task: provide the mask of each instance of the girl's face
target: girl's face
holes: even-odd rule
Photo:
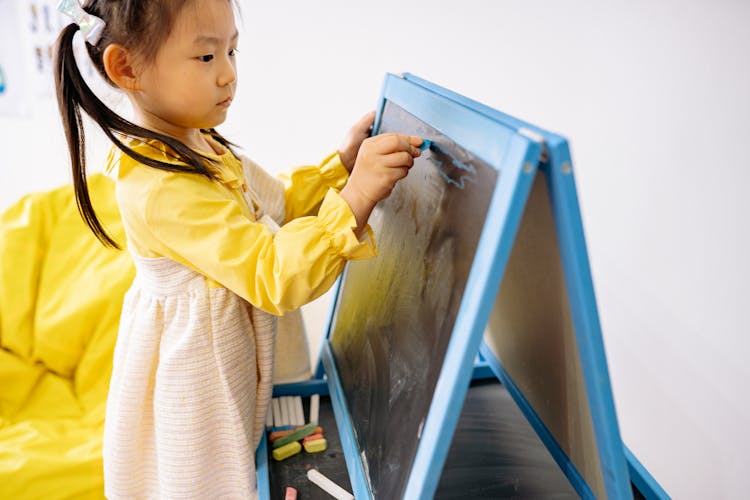
[[[143,66],[138,73],[138,89],[130,94],[137,112],[145,125],[179,136],[191,129],[205,129],[215,127],[223,122],[236,91],[236,65],[235,54],[238,38],[232,7],[228,0],[194,0],[183,8],[176,19],[173,29],[158,52],[154,61]]]

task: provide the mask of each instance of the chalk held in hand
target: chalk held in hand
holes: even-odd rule
[[[423,139],[423,143],[419,147],[420,150],[423,151],[430,149],[431,145],[432,145],[432,141],[428,139],[424,138]]]
[[[315,484],[338,500],[354,500],[354,496],[329,479],[317,470],[315,469],[310,469],[307,473],[308,479]]]

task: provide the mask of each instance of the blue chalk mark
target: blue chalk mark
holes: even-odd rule
[[[465,176],[461,176],[458,181],[450,177],[446,173],[441,170],[439,173],[447,183],[452,185],[462,190],[465,189],[465,179],[476,183],[475,179]]]
[[[452,166],[459,170],[467,172],[467,174],[459,175],[457,180],[448,174],[443,167],[443,162],[433,156],[426,158],[438,167],[438,171],[442,178],[449,184],[463,190],[466,186],[466,182],[476,183],[476,177],[472,174],[476,174],[476,168],[461,161],[448,150],[442,149],[435,143],[430,143],[431,148],[444,154],[450,158]]]
[[[5,78],[2,66],[0,66],[0,94],[2,94],[5,90],[6,85],[5,82]]]

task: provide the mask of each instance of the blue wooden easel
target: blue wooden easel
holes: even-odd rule
[[[485,218],[468,221],[481,228],[443,359],[434,366],[434,383],[426,385],[432,394],[427,411],[419,416],[416,450],[402,465],[406,472],[397,490],[403,499],[433,498],[471,377],[492,374],[502,382],[577,493],[583,498],[633,499],[633,485],[644,497],[661,499],[669,497],[622,442],[616,416],[589,265],[567,139],[517,119],[414,76],[388,74],[385,79],[373,133],[396,131],[411,134],[435,133],[435,156],[412,170],[438,169],[446,184],[443,190],[462,189],[479,178],[475,177],[478,167],[495,169],[490,186],[485,180],[482,189],[490,189]],[[553,406],[539,403],[546,398],[536,389],[544,373],[515,363],[514,346],[528,341],[522,329],[530,324],[529,315],[499,314],[512,306],[502,298],[520,291],[510,283],[512,272],[524,279],[523,265],[543,265],[547,262],[527,262],[530,253],[515,247],[518,238],[526,238],[531,246],[554,249],[553,267],[561,270],[559,303],[563,303],[561,329],[570,333],[558,343],[569,347],[561,372],[583,388],[576,409],[586,422],[580,433],[594,443],[587,455],[595,455],[596,461],[584,456],[559,435],[560,415]],[[354,374],[347,331],[352,331],[352,317],[366,318],[373,311],[350,311],[358,306],[355,282],[376,264],[351,262],[337,286],[318,369],[312,381],[276,387],[275,395],[305,395],[329,391],[355,498],[376,498],[379,492],[371,479],[372,463],[362,439],[368,427],[361,420],[361,405],[351,389]],[[267,451],[263,442],[257,459],[260,498],[267,498]],[[540,228],[529,210],[545,212],[548,224]],[[498,333],[493,331],[493,314],[500,315]],[[538,345],[523,345],[532,357]],[[402,116],[410,123],[400,130]],[[527,293],[534,294],[534,286],[526,286]],[[466,152],[460,157],[450,151]],[[548,335],[559,335],[554,328]]]

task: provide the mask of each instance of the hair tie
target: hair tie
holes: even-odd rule
[[[57,6],[58,11],[70,17],[75,21],[83,35],[89,44],[96,45],[101,37],[106,24],[102,19],[86,12],[77,0],[60,0]]]

